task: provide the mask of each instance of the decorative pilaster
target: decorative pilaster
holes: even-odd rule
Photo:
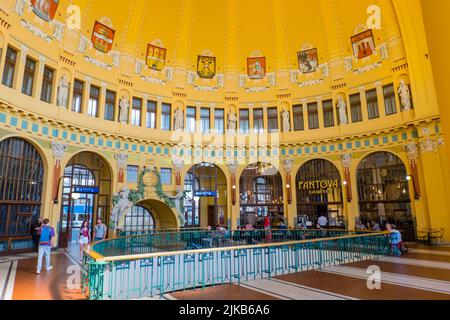
[[[412,143],[407,143],[404,147],[409,161],[411,173],[413,187],[414,189],[414,195],[416,200],[419,199],[421,195],[420,190],[419,177],[418,173],[417,160],[419,156],[419,151],[416,143],[414,142],[410,142]]]
[[[292,202],[292,194],[291,173],[293,164],[293,160],[289,158],[283,160],[283,165],[286,176],[286,191],[288,198],[288,204],[291,204]]]
[[[352,201],[352,194],[351,181],[350,172],[351,162],[353,158],[353,154],[351,153],[345,153],[340,156],[340,157],[342,165],[344,169],[344,178],[345,178],[344,182],[346,190],[347,196],[347,201],[350,202]]]
[[[231,178],[231,195],[232,205],[235,205],[236,203],[236,178],[237,166],[238,166],[236,161],[233,161],[228,163],[228,167],[230,172]]]
[[[182,185],[181,180],[181,173],[183,172],[184,164],[184,159],[180,157],[174,156],[176,157],[172,157],[172,161],[174,172],[175,178],[175,182],[176,186],[180,186]]]
[[[115,155],[115,157],[119,171],[118,176],[118,182],[120,183],[124,183],[124,172],[127,165],[128,159],[128,155],[124,153],[119,153]]]
[[[60,176],[61,172],[61,162],[67,149],[67,145],[59,141],[54,141],[51,143],[52,153],[53,151],[54,165],[53,186],[52,195],[52,199],[56,199],[54,198],[57,197],[59,185]]]

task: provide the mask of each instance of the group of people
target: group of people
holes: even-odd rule
[[[381,228],[378,222],[375,221],[369,222],[365,225],[360,221],[358,221],[355,226],[355,229],[358,230],[368,230],[377,231],[381,231]]]
[[[50,260],[51,254],[51,249],[53,246],[53,240],[55,236],[55,230],[50,224],[48,219],[40,218],[33,223],[32,223],[30,232],[31,234],[35,249],[38,253],[37,272],[35,273],[40,274],[42,267],[43,258],[45,257],[46,269],[47,271],[51,271],[53,267]],[[84,249],[87,249],[91,241],[91,232],[88,221],[83,221],[82,225],[79,232],[77,241],[79,245],[81,259],[82,261]],[[94,228],[94,232],[93,237],[94,241],[100,241],[105,239],[107,232],[107,227],[103,223],[101,218],[97,218],[97,223]]]

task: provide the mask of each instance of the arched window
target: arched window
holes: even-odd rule
[[[10,138],[0,142],[0,252],[13,251],[32,248],[32,244],[29,239],[31,223],[39,218],[41,207],[41,200],[44,170],[42,158],[34,146],[25,140],[18,138]]]
[[[358,167],[357,174],[357,179],[359,200],[360,218],[363,223],[376,221],[382,224],[388,222],[394,224],[400,229],[404,231],[404,238],[410,240],[414,239],[414,232],[413,219],[410,204],[410,198],[408,182],[406,178],[407,174],[407,170],[401,159],[389,152],[377,152],[368,156],[362,160]]]
[[[140,231],[151,230],[155,228],[154,219],[152,213],[148,209],[140,205],[136,205],[132,207],[130,212],[125,216],[124,231]]]

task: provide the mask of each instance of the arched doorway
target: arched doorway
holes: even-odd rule
[[[313,159],[303,164],[298,171],[296,177],[297,203],[297,221],[305,223],[308,226],[315,225],[319,217],[323,215],[327,218],[329,226],[343,226],[345,222],[343,210],[343,202],[341,176],[336,166],[330,161],[323,159]]]
[[[136,204],[138,205],[134,205],[129,213],[125,215],[125,219],[124,224],[123,231],[133,231],[131,232],[152,230],[156,228],[154,218],[152,213],[149,209],[142,205]]]
[[[357,170],[357,181],[359,200],[360,221],[364,223],[376,221],[383,225],[388,222],[396,225],[399,230],[401,230],[405,239],[410,240],[415,239],[414,223],[411,209],[409,188],[407,178],[406,180],[407,172],[406,167],[400,158],[393,154],[388,152],[376,152],[364,158],[360,163]]]
[[[269,215],[272,226],[277,226],[280,222],[284,222],[283,194],[282,179],[280,174],[277,169],[270,164],[259,162],[254,164],[247,166],[242,173],[240,179],[240,224],[244,225],[249,223],[258,227],[262,227],[265,215]]]
[[[36,148],[30,143],[23,139],[14,137],[6,139],[0,142],[0,254],[16,251],[29,250],[33,248],[30,233],[31,224],[41,216],[42,193],[44,174],[44,165],[41,156]]]
[[[85,220],[89,222],[91,229],[97,218],[102,218],[103,222],[108,226],[111,194],[111,176],[110,171],[105,161],[99,156],[91,152],[81,152],[73,157],[65,167],[64,172],[59,233],[59,247],[65,248],[71,243],[76,242],[81,224]]]
[[[185,177],[184,182],[184,189],[186,193],[186,197],[184,202],[184,206],[186,223],[184,227],[196,227],[209,225],[213,227],[217,225],[226,226],[227,224],[226,216],[227,208],[227,186],[225,174],[216,165],[209,163],[199,163],[190,168]]]

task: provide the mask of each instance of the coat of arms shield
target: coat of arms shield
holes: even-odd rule
[[[54,18],[57,8],[58,8],[59,0],[31,0],[31,4],[33,9],[33,12],[38,16],[44,20],[49,21],[50,21]]]
[[[99,51],[104,53],[108,53],[112,48],[115,32],[113,29],[97,21],[96,20],[94,27],[91,40],[95,49]]]
[[[311,73],[317,70],[318,64],[318,55],[316,47],[315,49],[311,49],[303,50],[297,53],[298,58],[298,62],[299,68],[302,73]]]
[[[197,73],[200,78],[209,79],[215,78],[214,77],[216,73],[216,57],[198,55],[197,69]]]
[[[149,44],[148,45],[147,49],[146,60],[147,66],[151,69],[155,70],[160,71],[164,69],[166,57],[166,53],[167,49],[155,45]]]
[[[373,30],[369,29],[351,37],[352,47],[353,47],[354,55],[359,59],[370,56],[371,55],[375,52],[375,44],[372,31]]]
[[[251,58],[247,58],[247,67],[248,77],[251,79],[260,79],[264,78],[266,71],[266,58],[264,57],[249,57]]]

